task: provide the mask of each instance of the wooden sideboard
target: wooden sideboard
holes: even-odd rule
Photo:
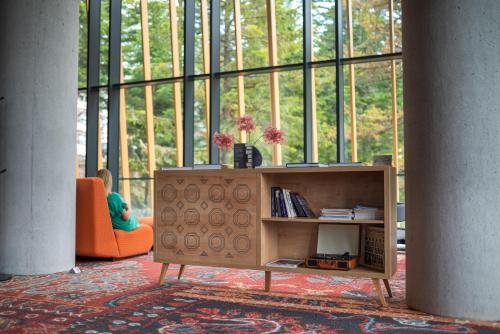
[[[347,167],[235,169],[209,170],[171,170],[155,172],[154,224],[155,228],[154,251],[154,260],[163,264],[159,280],[162,284],[169,263],[181,264],[180,277],[185,265],[200,265],[262,270],[266,272],[265,289],[270,290],[271,271],[291,272],[372,278],[382,305],[387,305],[379,281],[384,281],[387,292],[391,296],[389,281],[396,271],[396,173],[394,168],[389,166],[354,166]],[[302,267],[296,268],[285,268],[267,267],[267,263],[278,258],[305,258],[316,253],[318,227],[319,223],[344,224],[357,224],[362,227],[371,225],[384,227],[384,270],[377,270],[361,265],[349,271],[315,269]],[[273,185],[299,192],[308,202],[314,212],[318,213],[321,208],[351,208],[358,204],[380,207],[384,209],[384,220],[356,220],[352,221],[334,220],[320,220],[316,218],[284,218],[271,216],[271,189]]]

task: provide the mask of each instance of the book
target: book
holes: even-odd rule
[[[273,195],[275,198],[276,212],[278,217],[283,217],[283,213],[281,207],[281,203],[280,196],[281,188],[277,187],[276,187]]]
[[[287,209],[288,216],[289,218],[293,218],[297,217],[297,215],[294,209],[293,204],[290,197],[290,191],[287,189],[283,189],[284,194],[285,202]]]
[[[330,167],[343,166],[367,166],[367,163],[363,162],[336,162],[332,163],[328,163],[329,168]]]
[[[299,217],[307,217],[307,215],[305,212],[305,211],[300,204],[297,198],[297,193],[295,192],[290,192],[290,196],[296,212]]]
[[[383,220],[384,218],[384,210],[376,207],[369,207],[360,205],[356,205],[354,209],[353,208],[354,215],[354,219],[361,220]]]
[[[276,202],[276,196],[275,194],[278,189],[279,191],[279,187],[271,187],[271,215],[274,217],[279,216],[278,213]]]
[[[315,216],[314,212],[311,210],[307,202],[303,196],[298,193],[297,192],[296,196],[301,206],[304,210],[306,214],[306,216],[310,218],[314,218]]]
[[[281,211],[281,217],[289,217],[288,214],[287,209],[285,203],[284,193],[282,189],[280,189],[279,194],[279,199]]]
[[[225,169],[230,168],[226,165],[216,164],[195,164],[193,167],[193,169],[206,170],[214,170]]]
[[[354,216],[353,213],[353,209],[335,208],[324,208],[322,209],[321,210],[321,214],[319,218],[319,219],[326,220],[352,220]]]
[[[270,262],[266,264],[266,266],[271,267],[291,268],[297,268],[304,263],[304,260],[298,259],[291,259],[281,258],[283,259],[278,259]]]
[[[194,168],[192,167],[164,167],[163,166],[162,171],[172,171],[187,170],[191,170]]]
[[[314,162],[316,163],[287,163],[286,166],[288,168],[294,168],[311,167],[326,167],[329,165],[320,163]]]

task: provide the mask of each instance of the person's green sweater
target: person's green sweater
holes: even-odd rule
[[[123,220],[123,215],[126,211],[128,206],[124,199],[116,192],[112,192],[107,196],[107,200],[111,218],[113,228],[127,231],[131,231],[139,227],[140,225],[135,215],[132,212],[128,220]]]

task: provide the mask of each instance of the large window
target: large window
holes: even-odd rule
[[[232,163],[232,153],[218,151],[210,142],[215,131],[231,132],[238,140],[249,141],[257,138],[247,138],[234,127],[239,115],[247,114],[255,117],[258,132],[270,124],[285,130],[287,141],[274,148],[261,142],[257,143],[266,165],[305,161],[333,162],[338,161],[371,161],[375,154],[392,154],[394,164],[403,176],[403,156],[401,42],[401,0],[82,0],[80,8],[80,49],[78,131],[79,175],[92,176],[98,168],[108,167],[118,180],[117,187],[140,215],[151,214],[154,170],[166,167],[206,163]],[[400,176],[400,200],[404,199],[404,182]]]

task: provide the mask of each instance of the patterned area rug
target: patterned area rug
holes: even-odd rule
[[[258,271],[188,266],[181,281],[176,279],[178,266],[171,266],[167,274],[167,281],[160,287],[156,284],[161,264],[152,263],[152,255],[115,262],[80,262],[81,274],[62,273],[29,277],[16,277],[11,281],[0,283],[0,333],[309,333],[417,333],[421,332],[448,333],[500,333],[500,323],[482,322],[471,322],[428,315],[407,309],[404,300],[404,255],[398,258],[399,271],[391,282],[394,297],[389,300],[389,307],[380,307],[370,279],[333,278],[329,276],[274,273],[271,293],[263,292],[264,273]]]

